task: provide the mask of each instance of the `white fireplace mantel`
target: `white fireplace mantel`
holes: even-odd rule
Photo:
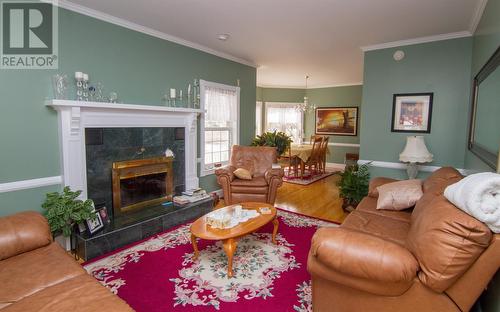
[[[199,109],[181,108],[127,104],[76,101],[64,100],[50,100],[45,103],[58,112],[58,122],[63,185],[69,186],[74,190],[82,190],[81,198],[87,198],[86,163],[85,138],[85,128],[141,127],[183,127],[185,131],[185,184],[187,189],[196,187],[200,184],[197,175],[197,116],[203,112]]]

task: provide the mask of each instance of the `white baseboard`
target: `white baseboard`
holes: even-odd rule
[[[357,163],[361,165],[370,163],[371,166],[381,168],[397,169],[401,170],[405,170],[407,169],[407,165],[403,163],[391,162],[380,161],[366,160],[359,160]],[[440,166],[418,165],[419,171],[428,172],[433,172],[443,167]],[[466,175],[471,174],[470,170],[463,169],[461,168],[457,168],[457,169],[462,175]]]
[[[333,163],[327,162],[326,164],[326,168],[328,169],[339,170],[343,171],[345,168],[345,164],[341,163]]]
[[[10,192],[41,187],[45,186],[56,185],[62,184],[62,176],[51,176],[53,177],[48,177],[32,179],[4,183],[0,183],[0,193]]]

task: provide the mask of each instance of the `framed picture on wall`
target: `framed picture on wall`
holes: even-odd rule
[[[431,129],[431,123],[433,99],[433,93],[413,93],[409,94],[393,94],[393,104],[391,130],[393,132],[407,132],[430,133]]]
[[[315,114],[315,133],[318,135],[334,135],[355,136],[357,135],[358,119],[358,107],[324,107],[320,108],[317,108]]]

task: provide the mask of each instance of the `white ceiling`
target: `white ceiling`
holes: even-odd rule
[[[74,0],[70,2],[60,0],[61,5],[82,11],[90,15],[100,15],[104,19],[120,24],[135,23],[132,28],[140,26],[145,31],[216,54],[257,66],[257,84],[261,86],[304,87],[306,73],[310,75],[309,87],[357,84],[362,83],[363,57],[362,47],[415,38],[449,34],[453,37],[470,35],[474,30],[487,0],[245,0]],[[227,33],[232,36],[225,42],[219,41],[215,36],[221,33]],[[432,37],[427,40],[437,39]]]

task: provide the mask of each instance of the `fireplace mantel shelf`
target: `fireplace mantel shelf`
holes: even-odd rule
[[[178,107],[173,107],[159,106],[149,105],[127,104],[116,103],[96,102],[85,101],[63,100],[47,100],[44,105],[52,107],[56,109],[59,107],[78,107],[82,108],[103,109],[109,109],[139,111],[160,112],[183,113],[194,113],[199,114],[203,113],[203,109],[198,109]]]

